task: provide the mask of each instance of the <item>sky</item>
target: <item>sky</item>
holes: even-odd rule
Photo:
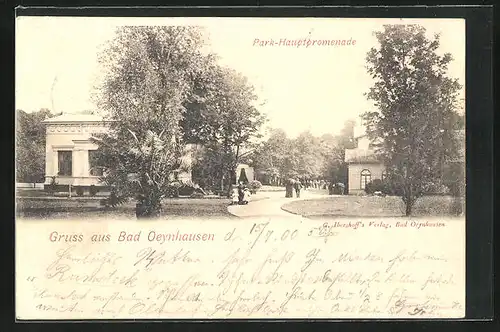
[[[465,86],[465,21],[460,19],[388,19],[344,18],[152,18],[58,17],[17,17],[16,26],[16,108],[29,112],[49,107],[53,112],[75,113],[95,109],[90,97],[96,85],[102,78],[96,56],[103,48],[107,40],[113,38],[116,27],[124,25],[196,25],[204,27],[207,33],[208,48],[219,55],[221,64],[229,66],[245,75],[255,88],[260,102],[266,102],[259,108],[269,119],[268,126],[283,129],[291,138],[306,130],[317,136],[327,133],[338,134],[346,120],[359,118],[360,114],[372,108],[372,103],[363,96],[373,83],[366,71],[365,62],[366,53],[378,44],[372,32],[382,30],[384,24],[420,24],[426,28],[430,37],[435,33],[441,33],[440,53],[452,53],[454,60],[449,67],[449,75]],[[355,46],[286,46],[284,41],[301,40],[307,37],[311,40],[356,40]],[[260,46],[262,41],[268,41],[268,46]],[[269,46],[271,39],[276,45]]]

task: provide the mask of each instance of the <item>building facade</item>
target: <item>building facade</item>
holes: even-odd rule
[[[384,165],[377,157],[368,136],[362,131],[358,130],[358,134],[354,137],[357,143],[355,148],[345,150],[345,161],[348,166],[348,186],[349,194],[361,194],[365,193],[365,188],[366,184],[376,179],[383,180],[386,174]]]
[[[46,176],[44,185],[48,185],[54,180],[59,185],[76,187],[102,186],[100,179],[104,171],[96,162],[95,153],[99,146],[89,141],[93,134],[108,132],[110,121],[104,121],[101,116],[82,114],[64,114],[59,116],[47,119],[43,122],[46,126],[46,147],[45,172]],[[174,171],[171,179],[186,182],[192,181],[192,173],[190,168],[199,145],[187,144],[182,162],[189,170],[181,171]],[[254,181],[254,173],[253,168],[245,164],[240,164],[237,169],[236,176],[238,178],[243,168],[249,181]]]
[[[97,165],[95,155],[98,146],[90,141],[91,135],[99,133],[104,133],[108,131],[110,122],[104,121],[102,117],[94,115],[80,114],[64,114],[62,115],[45,120],[46,132],[45,185],[51,184],[53,178],[58,185],[66,185],[87,187],[91,185],[102,186],[99,180],[103,173],[103,169]],[[175,179],[186,181],[191,180],[191,171],[185,172],[174,172]],[[186,155],[183,159],[188,159],[188,164],[191,157],[190,153],[192,146],[187,145],[186,148]]]
[[[107,132],[109,123],[104,121],[101,117],[93,115],[82,115],[64,114],[62,115],[45,120],[46,132],[45,184],[50,184],[54,178],[56,183],[62,185],[84,186],[99,185],[99,176],[102,175],[102,169],[98,168],[94,163],[94,154],[98,147],[89,140],[93,134]]]
[[[386,169],[383,163],[377,157],[370,141],[366,134],[361,131],[359,135],[355,138],[357,142],[356,148],[345,150],[345,161],[348,166],[348,186],[350,194],[363,194],[365,189],[366,184],[376,179],[384,180],[386,173]],[[444,160],[441,168],[452,166],[463,172],[463,183],[465,183],[465,130],[453,130],[454,137],[458,146],[457,154],[454,159],[448,160]]]

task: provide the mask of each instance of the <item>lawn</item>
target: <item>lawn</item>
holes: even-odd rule
[[[356,217],[398,217],[404,215],[404,205],[400,197],[388,196],[384,197],[370,196],[331,196],[323,198],[297,201],[291,202],[282,206],[282,209],[288,212],[301,215],[305,217],[312,218],[339,217],[341,216]],[[417,216],[449,216],[453,206],[456,202],[453,197],[445,196],[427,196],[419,199],[414,206],[412,215]]]
[[[107,208],[100,206],[99,200],[88,198],[84,199],[80,198],[50,199],[17,198],[16,215],[21,218],[46,219],[91,219],[95,220],[102,219],[135,219],[135,203],[131,201],[121,206],[114,208]],[[193,218],[205,218],[220,219],[237,218],[228,213],[227,208],[230,199],[206,199],[184,198],[177,198],[175,199],[165,199],[163,205],[163,214],[166,219]]]

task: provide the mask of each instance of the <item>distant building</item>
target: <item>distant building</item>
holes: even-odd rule
[[[359,127],[355,131],[355,138],[357,145],[354,149],[345,149],[345,161],[348,166],[348,186],[350,194],[359,194],[364,193],[366,184],[376,179],[384,180],[387,174],[385,166],[375,153],[373,148],[373,144],[365,133],[363,128]],[[457,156],[453,159],[444,160],[443,168],[445,164],[457,164],[465,169],[465,130],[454,130],[454,136],[458,143],[458,147]]]
[[[348,184],[349,194],[359,194],[364,193],[366,184],[376,179],[380,179],[383,180],[386,174],[384,165],[377,157],[373,148],[372,143],[362,128],[358,127],[355,130],[356,147],[352,149],[345,149],[345,161],[348,166]]]

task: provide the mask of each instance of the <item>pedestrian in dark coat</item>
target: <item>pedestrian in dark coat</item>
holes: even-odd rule
[[[302,185],[300,181],[295,181],[294,186],[294,188],[296,193],[296,197],[299,198],[300,198],[300,192],[302,188]]]

